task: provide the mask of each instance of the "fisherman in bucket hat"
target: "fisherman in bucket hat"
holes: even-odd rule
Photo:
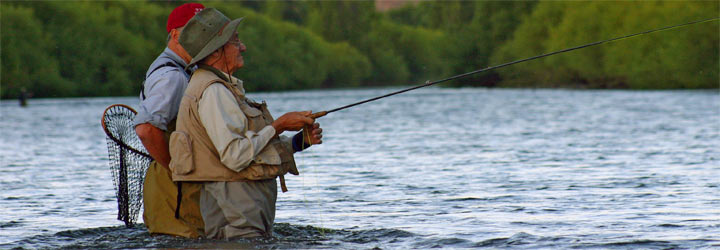
[[[173,181],[201,183],[200,209],[205,225],[205,233],[207,238],[224,239],[254,237],[271,237],[277,196],[277,179],[279,178],[283,191],[287,191],[284,178],[285,173],[299,174],[292,154],[301,151],[311,145],[322,143],[322,129],[309,116],[311,111],[289,112],[273,120],[265,102],[257,103],[246,98],[243,83],[231,75],[245,64],[242,54],[246,49],[245,45],[239,40],[237,30],[242,18],[231,20],[216,9],[208,8],[201,11],[189,21],[180,37],[179,42],[193,58],[187,67],[197,65],[198,69],[194,72],[181,102],[177,123],[177,129],[170,137],[171,168]],[[308,129],[292,137],[280,136],[283,131],[298,131],[304,127]]]

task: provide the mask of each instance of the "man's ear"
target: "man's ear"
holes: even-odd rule
[[[179,37],[181,33],[178,29],[172,29],[170,33],[171,37],[171,39],[175,39],[173,40],[177,41],[179,40]]]

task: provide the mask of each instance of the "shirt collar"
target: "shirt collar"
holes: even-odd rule
[[[172,60],[177,64],[183,68],[187,67],[187,63],[178,55],[172,50],[168,47],[167,46],[163,52],[168,58]],[[191,67],[190,70],[192,72],[198,67]]]
[[[243,81],[238,79],[234,77],[229,76],[228,74],[214,67],[208,65],[202,64],[198,64],[197,68],[201,68],[212,72],[221,79],[234,85],[235,85],[244,91],[243,85]],[[233,80],[232,81],[228,80],[228,79],[232,78]]]

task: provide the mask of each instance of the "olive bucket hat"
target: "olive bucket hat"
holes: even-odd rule
[[[190,67],[206,57],[222,46],[227,43],[239,25],[243,18],[239,18],[231,21],[231,20],[215,8],[205,8],[188,21],[183,30],[179,38],[179,43],[188,53],[193,58],[187,66]]]

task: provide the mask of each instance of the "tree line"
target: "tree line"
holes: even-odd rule
[[[718,16],[719,1],[597,1],[593,2],[469,1],[420,2],[386,12],[377,12],[373,1],[292,1],[244,2],[204,1],[204,6],[217,8],[231,18],[245,17],[238,32],[248,48],[244,54],[246,66],[234,74],[245,81],[246,89],[264,91],[321,88],[416,84],[561,49],[659,27]],[[149,65],[166,45],[167,34],[164,28],[168,13],[182,2],[149,2],[102,1],[98,2],[36,1],[21,2],[3,1],[0,5],[1,74],[0,98],[14,98],[24,87],[36,97],[110,96],[136,95]],[[643,89],[718,88],[720,28],[717,20],[668,31],[655,33],[555,56],[476,75],[449,83],[445,86],[619,88]]]

